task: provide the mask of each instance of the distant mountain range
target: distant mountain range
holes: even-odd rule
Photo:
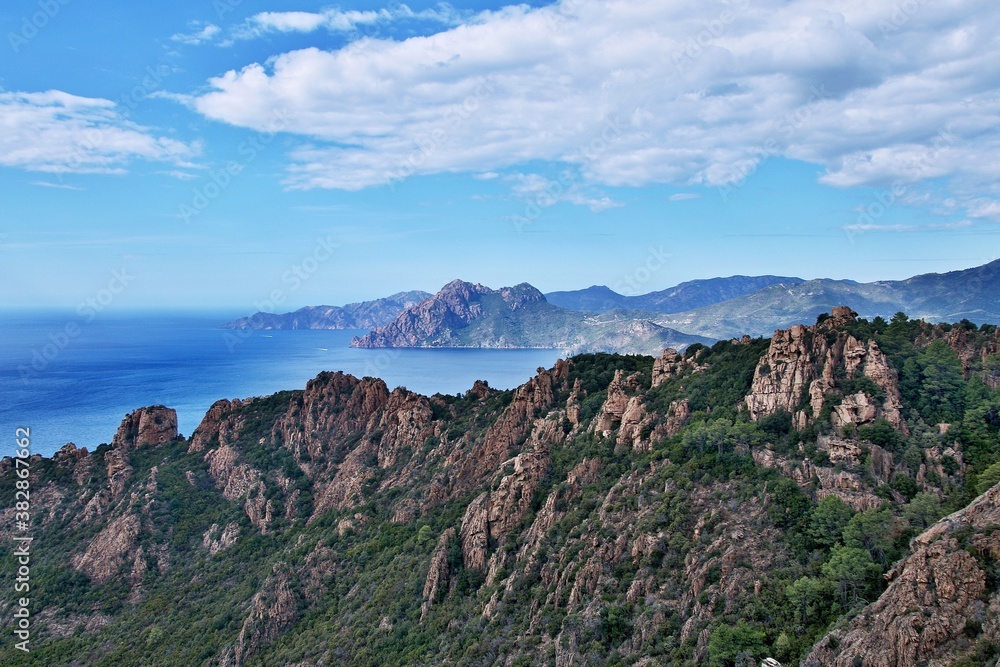
[[[581,290],[552,292],[545,295],[549,303],[573,310],[601,313],[614,309],[636,310],[657,313],[673,313],[692,310],[743,296],[773,285],[793,286],[804,282],[802,278],[774,276],[737,276],[689,281],[664,290],[636,296],[626,296],[615,292],[606,286],[594,286]]]
[[[707,338],[687,335],[651,322],[647,314],[624,311],[612,311],[599,315],[566,309],[549,303],[541,292],[527,283],[495,290],[481,285],[456,280],[447,284],[434,296],[401,312],[394,322],[353,340],[351,346],[364,348],[403,347],[557,348],[572,353],[587,351],[658,353],[667,347],[682,348],[696,342],[711,342]]]
[[[344,306],[319,306],[305,307],[290,313],[277,314],[262,312],[223,325],[224,328],[265,330],[276,329],[371,329],[391,323],[403,311],[432,296],[426,292],[417,290],[399,293],[376,300],[348,304]]]
[[[721,339],[744,334],[769,337],[776,329],[785,328],[796,322],[808,322],[839,304],[847,304],[862,317],[869,319],[879,316],[888,318],[900,310],[913,318],[936,322],[952,322],[967,319],[975,323],[1000,323],[1000,259],[983,266],[940,274],[923,274],[905,280],[859,283],[847,280],[818,279],[800,282],[794,285],[772,285],[744,296],[655,319],[658,324],[690,333]]]
[[[750,336],[770,336],[774,330],[812,319],[845,303],[865,318],[888,317],[899,311],[930,322],[970,320],[976,323],[1000,323],[1000,260],[979,267],[941,274],[922,274],[906,280],[859,283],[854,281],[773,276],[735,276],[685,282],[669,289],[638,296],[623,296],[605,286],[543,294],[527,283],[496,290],[456,279],[434,295],[419,291],[404,292],[382,299],[339,307],[325,306],[311,307],[284,314],[261,313],[224,325],[231,328],[270,329],[369,329],[369,333],[352,341],[356,347],[430,347],[557,348],[572,353],[590,351],[656,353],[664,347],[682,348],[695,342]]]

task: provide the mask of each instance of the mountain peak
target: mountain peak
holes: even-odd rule
[[[707,342],[699,337],[690,337],[645,321],[636,323],[633,316],[602,321],[592,320],[588,314],[569,310],[551,304],[537,288],[525,282],[495,290],[485,286],[456,279],[448,283],[434,296],[400,313],[395,321],[352,340],[352,347],[443,347],[550,348],[570,350],[629,351],[645,351],[657,353],[665,347],[682,347],[695,342]]]

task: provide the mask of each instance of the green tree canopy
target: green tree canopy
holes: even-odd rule
[[[837,546],[832,550],[830,559],[822,566],[822,574],[837,583],[842,603],[846,606],[855,604],[864,594],[870,582],[882,572],[879,565],[873,562],[869,553],[866,549],[847,546]]]
[[[710,634],[709,643],[710,664],[719,667],[730,667],[736,664],[737,657],[744,653],[756,656],[760,656],[766,650],[765,641],[766,636],[764,631],[753,627],[743,621],[739,621],[735,626],[729,625],[720,625]]]
[[[883,564],[888,562],[893,546],[896,529],[893,515],[890,509],[886,508],[868,510],[854,515],[845,527],[843,533],[844,545],[851,548],[860,548],[867,551],[872,560]]]
[[[853,510],[842,500],[837,496],[831,495],[822,499],[812,512],[808,533],[811,538],[821,547],[831,547],[840,541],[844,530],[854,514]]]

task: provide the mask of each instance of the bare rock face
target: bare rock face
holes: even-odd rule
[[[423,621],[430,609],[449,589],[451,572],[448,560],[448,551],[452,542],[456,537],[456,528],[450,528],[442,533],[432,554],[430,566],[423,591],[423,602],[421,606],[421,621]]]
[[[397,388],[391,394],[378,415],[372,417],[367,427],[367,432],[381,434],[377,450],[378,465],[383,468],[393,466],[402,447],[417,449],[433,432],[432,422],[433,414],[430,403],[427,398],[402,388]]]
[[[789,329],[776,331],[767,352],[756,367],[751,392],[744,400],[752,418],[756,420],[783,410],[793,414],[803,392],[816,377],[815,362],[826,353],[826,343],[823,337],[814,338],[812,330],[804,325],[795,325]]]
[[[473,490],[505,461],[516,447],[533,429],[537,415],[545,415],[554,407],[556,390],[567,385],[569,366],[567,362],[559,359],[552,370],[540,369],[538,374],[516,389],[511,402],[496,421],[491,425],[480,443],[476,443],[474,447],[462,461],[456,462],[457,472],[449,489],[450,496],[454,498]]]
[[[156,446],[170,442],[178,437],[176,410],[157,405],[139,409],[127,415],[122,422],[112,441],[112,448],[124,451],[128,451],[144,445]]]
[[[365,431],[368,421],[389,401],[389,392],[383,380],[372,378],[359,379],[345,373],[322,373],[308,383],[300,401],[292,404],[286,414],[276,423],[272,433],[274,440],[291,449],[297,461],[310,473],[319,472],[310,461],[325,462],[342,456],[343,452],[339,449],[344,441],[353,433]]]
[[[877,407],[869,396],[863,392],[851,395],[845,396],[839,405],[835,407],[832,419],[834,426],[842,427],[851,424],[855,425],[868,423],[875,420],[877,413]]]
[[[71,471],[72,476],[75,482],[79,485],[83,485],[90,473],[91,469],[91,461],[86,448],[77,448],[75,444],[70,442],[65,445],[53,455],[53,460],[58,467]]]
[[[140,528],[140,518],[132,513],[118,517],[108,524],[90,543],[84,553],[73,556],[72,563],[74,568],[95,583],[102,584],[116,576],[126,560],[126,556],[135,546]]]
[[[466,396],[473,397],[479,400],[483,400],[488,397],[493,392],[486,381],[480,380],[476,380],[470,390],[466,392]]]
[[[213,523],[211,527],[204,533],[202,544],[212,555],[216,554],[227,549],[236,543],[239,535],[239,526],[235,523],[228,523],[224,529],[220,529],[219,525]]]
[[[274,566],[274,571],[251,601],[251,609],[241,629],[235,645],[221,662],[237,667],[246,663],[250,658],[272,642],[298,617],[299,600],[292,588],[291,574],[283,563],[279,563]]]
[[[686,359],[673,348],[666,348],[660,357],[655,360],[652,371],[652,388],[656,388],[671,378],[679,375],[689,368],[695,371],[704,370],[704,366],[697,363],[700,352],[695,354],[692,358]],[[749,337],[745,336],[743,341],[734,341],[738,344],[750,343]]]
[[[992,389],[1000,388],[1000,375],[993,369],[986,367],[987,358],[1000,352],[1000,329],[994,331],[984,343],[979,340],[980,336],[971,331],[959,326],[944,332],[936,327],[918,341],[918,344],[925,345],[938,338],[942,338],[957,354],[962,364],[964,376],[968,379],[975,373],[977,368],[983,368],[980,375],[984,382]]]
[[[647,430],[651,422],[650,417],[646,414],[645,403],[641,396],[634,396],[629,399],[622,416],[617,442],[618,446],[628,447],[638,451],[647,451],[651,445]]]
[[[831,436],[820,436],[818,444],[820,449],[827,453],[833,466],[817,466],[812,460],[795,461],[784,455],[779,455],[767,448],[754,449],[751,453],[756,465],[779,470],[802,487],[808,487],[817,482],[817,499],[835,495],[857,511],[878,508],[885,501],[876,495],[860,469],[862,452],[861,447],[855,442]],[[878,481],[887,482],[891,476],[893,466],[892,455],[876,445],[871,447],[873,474]]]
[[[690,402],[686,398],[677,400],[671,402],[665,422],[665,435],[671,437],[679,433],[691,415]]]
[[[111,500],[117,499],[122,497],[126,485],[132,476],[133,469],[129,462],[129,458],[127,452],[121,449],[113,449],[104,456],[107,464],[108,482],[111,496]]]
[[[245,463],[239,462],[239,454],[227,444],[206,453],[205,458],[209,465],[209,473],[226,499],[231,501],[244,500],[244,508],[253,525],[260,529],[262,533],[266,533],[268,524],[272,517],[271,501],[265,499],[265,489],[260,471]]]
[[[500,479],[491,490],[483,493],[470,504],[463,518],[460,531],[464,565],[469,568],[482,571],[486,569],[490,553],[489,544],[501,540],[528,512],[540,481],[549,463],[548,455],[526,450],[501,466]]]
[[[1000,555],[1000,488],[999,484],[965,508],[943,519],[912,541],[912,554],[895,565],[887,575],[892,583],[878,600],[865,608],[848,624],[820,640],[802,663],[805,667],[849,667],[859,664],[875,667],[893,667],[905,665],[950,664],[970,653],[979,635],[996,640],[990,629],[1000,627],[1000,591],[988,586],[987,572]]]
[[[751,391],[744,403],[755,421],[783,410],[793,415],[795,426],[801,429],[817,418],[830,394],[839,396],[832,419],[836,426],[866,424],[883,417],[899,430],[907,432],[900,411],[902,406],[896,374],[875,341],[862,342],[838,328],[856,321],[856,313],[845,307],[837,307],[815,326],[796,325],[787,330],[776,331],[767,352],[756,367]],[[844,396],[839,390],[838,376],[851,380],[862,375],[871,380],[885,396],[879,400],[863,391]]]
[[[652,372],[652,387],[656,388],[675,375],[679,373],[683,366],[682,356],[674,348],[666,348],[659,359],[655,359]]]
[[[203,451],[213,444],[231,444],[236,441],[239,428],[243,422],[234,419],[232,415],[251,401],[242,401],[238,399],[231,401],[223,399],[215,402],[207,412],[199,426],[194,430],[189,447],[190,452]]]
[[[581,394],[584,393],[581,380],[578,377],[575,381],[566,405],[566,412],[567,418],[572,426],[575,427],[579,425],[580,405]]]
[[[618,428],[622,423],[623,416],[629,406],[630,398],[640,389],[636,375],[625,376],[622,370],[618,368],[607,390],[607,397],[595,419],[593,428],[595,432],[605,437],[609,437],[612,431]],[[633,407],[633,412],[639,407],[636,403]]]

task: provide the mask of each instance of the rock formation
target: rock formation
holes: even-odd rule
[[[995,641],[1000,634],[1000,592],[990,580],[1000,556],[1000,488],[999,484],[965,508],[941,520],[911,542],[911,555],[898,563],[886,576],[891,582],[887,590],[848,624],[819,641],[802,664],[806,667],[849,667],[860,664],[876,667],[935,664],[954,664],[958,659],[973,654],[977,640]]]
[[[158,445],[167,443],[178,438],[176,410],[160,405],[139,409],[127,415],[119,427],[112,441],[112,448],[121,451],[127,451],[145,445]]]
[[[834,421],[837,426],[866,424],[882,417],[899,430],[906,430],[900,411],[901,405],[897,377],[875,341],[861,342],[841,329],[856,320],[856,313],[845,307],[837,307],[827,317],[814,326],[796,325],[787,330],[776,331],[767,352],[757,365],[751,390],[744,402],[754,421],[784,410],[793,416],[795,425],[801,429],[819,416],[827,400],[834,400]],[[854,380],[860,377],[866,377],[883,396],[878,398],[865,391],[844,395],[839,389],[845,381]]]
[[[448,559],[449,550],[456,537],[456,528],[450,528],[443,532],[438,541],[431,558],[430,565],[423,592],[423,602],[421,606],[421,622],[425,619],[431,608],[442,597],[448,592],[451,581],[451,570]]]

